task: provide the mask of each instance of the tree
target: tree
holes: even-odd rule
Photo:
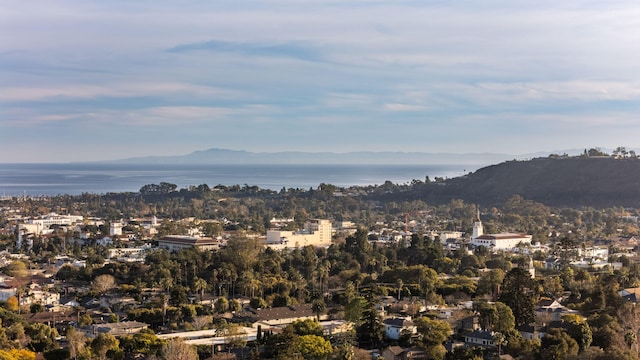
[[[362,311],[362,322],[357,331],[358,338],[361,343],[366,343],[373,347],[377,346],[383,340],[384,327],[382,320],[377,310],[376,305],[372,291],[368,295],[367,307]]]
[[[495,332],[493,335],[493,343],[498,346],[498,356],[502,355],[502,346],[506,345],[507,343],[506,337],[500,332]]]
[[[6,300],[4,304],[4,308],[9,311],[16,312],[19,310],[19,302],[17,297],[15,296],[11,296]]]
[[[312,335],[323,336],[323,328],[317,320],[305,319],[307,320],[299,320],[295,321],[290,325],[295,334],[300,336],[307,335]]]
[[[563,316],[563,320],[565,320],[568,324],[567,328],[567,332],[577,343],[579,347],[579,352],[583,352],[591,345],[592,339],[592,332],[590,327],[588,323],[582,319],[579,315],[571,314]]]
[[[114,276],[109,274],[103,274],[96,277],[92,282],[92,290],[99,294],[103,294],[112,289],[116,286],[116,281]]]
[[[97,355],[100,360],[105,360],[107,357],[107,352],[110,350],[119,350],[119,342],[114,336],[110,334],[101,333],[91,340],[90,347],[93,353]]]
[[[299,336],[294,339],[291,345],[291,352],[294,354],[301,354],[305,360],[326,360],[333,351],[333,349],[330,342],[321,336],[315,335],[302,335],[304,336]]]
[[[501,302],[492,303],[480,302],[476,302],[474,305],[474,309],[478,314],[481,327],[486,330],[506,333],[515,328],[515,319],[511,309],[505,304]]]
[[[425,349],[429,357],[433,359],[442,359],[446,351],[443,344],[452,333],[451,328],[448,323],[438,320],[434,320],[426,317],[422,317],[415,320],[415,324],[417,328],[418,340]]]
[[[320,315],[325,312],[326,308],[325,301],[321,298],[314,300],[312,304],[312,309],[313,311],[316,315],[317,320],[320,321]]]
[[[202,233],[207,237],[213,237],[211,238],[218,236],[222,231],[223,230],[222,225],[217,222],[206,222],[201,225]]]
[[[494,269],[490,271],[482,274],[478,282],[476,293],[478,295],[490,295],[493,297],[497,292],[503,281],[504,281],[505,273],[502,269]],[[489,262],[487,260],[487,265]]]
[[[579,347],[575,340],[561,329],[553,328],[542,338],[541,343],[540,355],[539,358],[544,359],[549,359],[566,360],[570,355],[578,355]]]
[[[193,280],[193,290],[200,293],[200,300],[202,301],[204,294],[205,290],[209,287],[207,281],[201,278],[197,277],[196,276]]]
[[[4,273],[8,275],[8,276],[17,277],[23,277],[27,276],[27,266],[23,261],[15,260],[10,263],[3,269]]]
[[[511,308],[515,320],[516,326],[532,323],[535,319],[534,309],[537,298],[537,287],[528,271],[519,267],[517,267],[510,270],[506,275],[502,285],[499,300]]]
[[[55,348],[57,344],[57,339],[58,333],[56,329],[52,328],[45,324],[39,323],[33,323],[28,325],[25,329],[25,333],[30,339],[28,346],[31,349],[36,352],[43,352]]]
[[[399,277],[396,281],[397,293],[397,299],[400,300],[401,293],[404,286],[404,283],[402,279],[400,278]]]
[[[84,333],[78,331],[73,327],[68,327],[66,334],[66,338],[70,355],[72,358],[77,359],[79,355],[83,354],[86,346],[87,339]]]
[[[9,350],[0,350],[0,359],[5,360],[36,360],[36,353],[25,349],[11,349]]]
[[[166,345],[163,350],[163,354],[162,359],[167,360],[198,360],[198,356],[197,352],[193,346],[186,344],[182,339],[176,338],[168,341]]]

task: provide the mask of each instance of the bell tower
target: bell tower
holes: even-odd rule
[[[477,217],[475,222],[474,223],[473,229],[472,240],[473,240],[484,234],[483,230],[483,226],[481,221],[480,218],[480,212],[478,207],[477,212]]]

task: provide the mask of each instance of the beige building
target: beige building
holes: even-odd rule
[[[329,220],[319,219],[315,219],[307,222],[303,230],[299,231],[268,230],[266,238],[267,245],[272,246],[285,248],[290,247],[319,246],[327,246],[331,245],[332,233],[332,225]]]
[[[164,248],[171,252],[177,252],[183,249],[192,248],[197,248],[200,250],[215,250],[219,249],[220,243],[216,240],[212,238],[200,237],[185,236],[173,235],[169,235],[171,236],[166,236],[158,240],[158,247]]]

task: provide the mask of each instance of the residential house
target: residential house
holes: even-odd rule
[[[525,339],[533,340],[537,340],[541,339],[548,333],[550,329],[555,328],[564,328],[569,324],[564,321],[552,321],[551,323],[545,324],[523,325],[518,327],[517,329]]]
[[[251,323],[254,328],[260,325],[265,329],[272,327],[283,327],[298,320],[316,319],[317,315],[313,310],[313,304],[309,303],[295,306],[279,307],[254,310],[240,312],[233,315],[232,321],[238,323]],[[327,315],[320,314],[320,320],[327,320]]]
[[[99,324],[94,324],[90,326],[83,329],[83,330],[87,337],[92,338],[101,333],[110,334],[116,337],[133,334],[137,333],[144,329],[148,328],[148,324],[140,322],[134,321],[126,321],[124,322],[113,323]]]
[[[636,303],[640,300],[640,287],[635,287],[637,288],[628,288],[621,290],[618,292],[621,297],[626,300],[631,302]]]
[[[385,332],[385,337],[392,340],[399,340],[404,331],[410,334],[417,334],[417,329],[416,325],[412,322],[410,317],[404,317],[406,318],[398,317],[395,318],[391,318],[384,320]]]
[[[397,346],[391,346],[382,351],[382,357],[385,360],[427,360],[427,355],[424,350],[415,347],[411,348],[404,348]]]
[[[464,341],[466,346],[495,347],[493,340],[493,332],[489,331],[481,330],[475,330],[464,334]]]
[[[539,302],[535,311],[536,318],[539,322],[544,323],[548,323],[552,321],[558,321],[562,320],[562,316],[569,314],[578,314],[578,311],[570,309],[560,304],[557,300],[549,299],[544,299]]]

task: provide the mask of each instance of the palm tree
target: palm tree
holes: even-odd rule
[[[204,293],[207,288],[208,288],[208,284],[206,280],[202,278],[198,277],[195,277],[193,281],[193,290],[196,292],[200,292],[200,300],[202,303]]]
[[[398,289],[397,292],[397,299],[400,300],[401,293],[404,285],[403,280],[400,278],[399,277],[396,281],[396,285]]]
[[[495,332],[493,335],[493,340],[494,344],[498,346],[498,356],[502,355],[501,354],[501,350],[502,346],[507,344],[507,341],[505,337],[502,333],[498,332]]]

